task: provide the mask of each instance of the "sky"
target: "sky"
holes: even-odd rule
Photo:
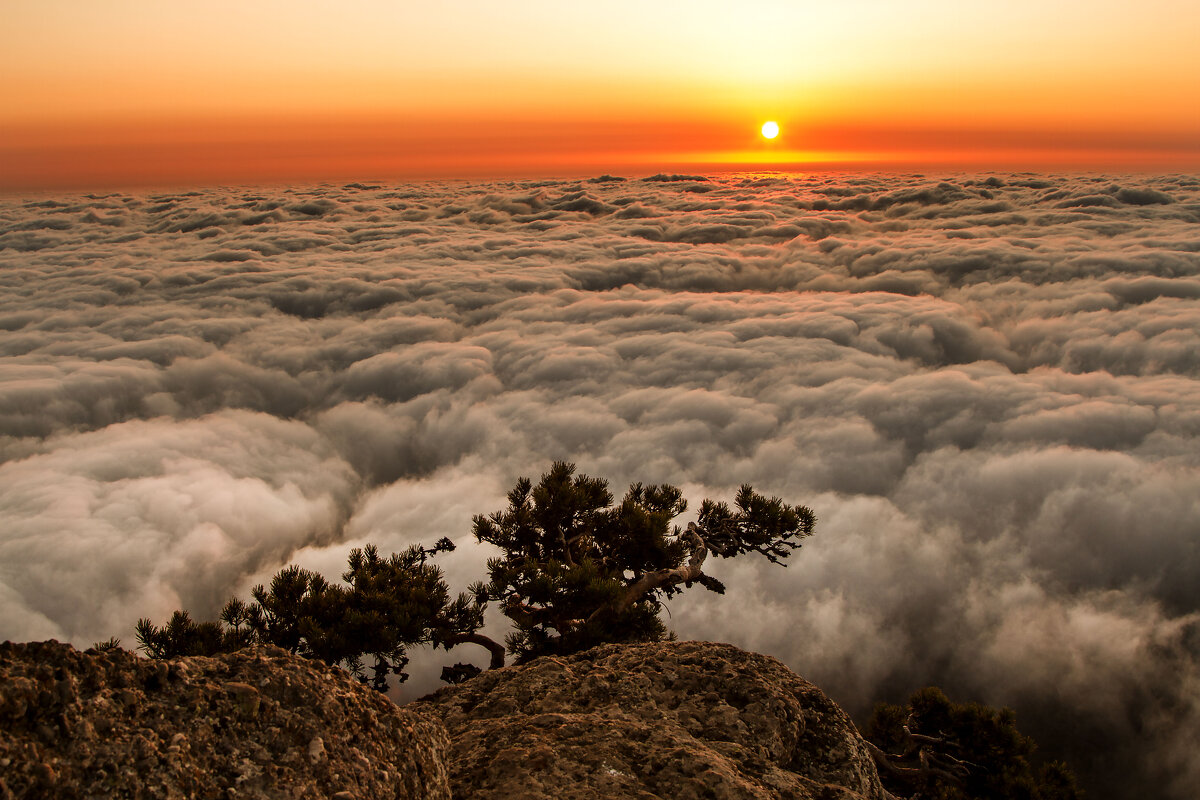
[[[134,0],[87,4],[57,0],[6,0],[0,17],[0,190],[397,177],[421,178],[580,175],[612,170],[646,175],[665,167],[830,169],[892,167],[1170,170],[1200,167],[1200,7],[1176,0],[987,3],[976,0],[849,0],[845,2],[657,2],[561,3],[548,1],[405,3],[383,0],[174,3]],[[756,133],[764,120],[778,120],[784,133],[771,143]]]
[[[471,516],[500,510],[518,476],[537,477],[559,458],[609,482],[618,497],[631,482],[677,484],[694,514],[703,498],[730,500],[741,482],[816,511],[817,529],[783,569],[751,556],[705,563],[730,589],[723,597],[694,588],[669,602],[664,621],[683,638],[722,641],[779,658],[862,720],[875,700],[901,701],[922,685],[941,685],[954,699],[1014,707],[1020,729],[1077,770],[1094,797],[1192,800],[1200,776],[1200,268],[1200,179],[1195,176],[761,174],[698,179],[666,175],[654,179],[399,183],[71,194],[0,200],[0,641],[54,638],[84,647],[116,635],[129,648],[139,616],[161,623],[180,607],[203,619],[291,562],[339,579],[351,548],[373,542],[385,553],[450,536],[459,549],[438,559],[454,592],[483,577],[490,550],[471,537]],[[436,688],[441,665],[487,658],[481,647],[463,646],[450,653],[415,650],[402,701]],[[506,619],[492,607],[486,632],[503,640]]]

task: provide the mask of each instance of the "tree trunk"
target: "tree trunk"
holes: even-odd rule
[[[626,589],[622,596],[616,603],[606,607],[617,613],[625,610],[654,590],[660,588],[697,580],[702,574],[702,567],[707,555],[708,549],[704,540],[700,535],[694,523],[689,523],[686,536],[691,547],[691,555],[686,565],[670,569],[657,570],[643,575]],[[605,608],[601,608],[592,614],[590,620],[599,615]]]

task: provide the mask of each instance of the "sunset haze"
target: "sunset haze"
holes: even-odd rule
[[[662,166],[814,168],[860,166],[1178,169],[1200,165],[1200,9],[1176,2],[1016,3],[888,2],[614,3],[597,6],[546,2],[415,4],[362,0],[332,6],[310,2],[210,3],[202,7],[131,0],[97,5],[21,1],[5,4],[0,45],[0,185],[10,188],[340,178],[356,176],[438,177],[585,174],[605,169],[647,172]],[[783,134],[767,143],[757,130],[768,119],[779,121]]]

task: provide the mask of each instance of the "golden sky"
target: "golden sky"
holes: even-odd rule
[[[402,0],[179,2],[172,0],[4,0],[0,16],[0,187],[21,188],[341,178],[566,175],[612,170],[634,173],[670,168],[899,166],[965,168],[1197,169],[1200,163],[1200,4],[1175,0],[1006,0],[873,0],[609,1],[591,4],[543,0],[424,3]],[[783,135],[768,144],[756,132],[765,119],[779,120]]]

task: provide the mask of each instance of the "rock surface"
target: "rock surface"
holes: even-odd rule
[[[66,644],[0,644],[0,798],[305,798],[427,800],[456,800],[608,798],[652,800],[807,798],[880,800],[884,796],[870,755],[849,718],[820,691],[773,659],[720,644],[692,642],[612,646],[488,672],[401,709],[345,673],[267,646],[218,657],[152,661],[124,651],[80,653]]]
[[[727,645],[698,642],[604,646],[573,656],[540,658],[527,665],[486,672],[463,685],[444,689],[413,705],[438,711],[451,734],[450,775],[454,797],[460,800],[615,798],[676,800],[765,798],[878,799],[884,796],[871,755],[848,716],[816,688],[776,660]]]
[[[81,653],[58,642],[0,645],[0,800],[11,797],[86,798],[300,798],[449,800],[445,755],[447,743],[444,727],[417,711],[399,708],[382,695],[357,683],[347,672],[290,655],[277,648],[256,648],[214,658],[150,661],[125,651]]]

